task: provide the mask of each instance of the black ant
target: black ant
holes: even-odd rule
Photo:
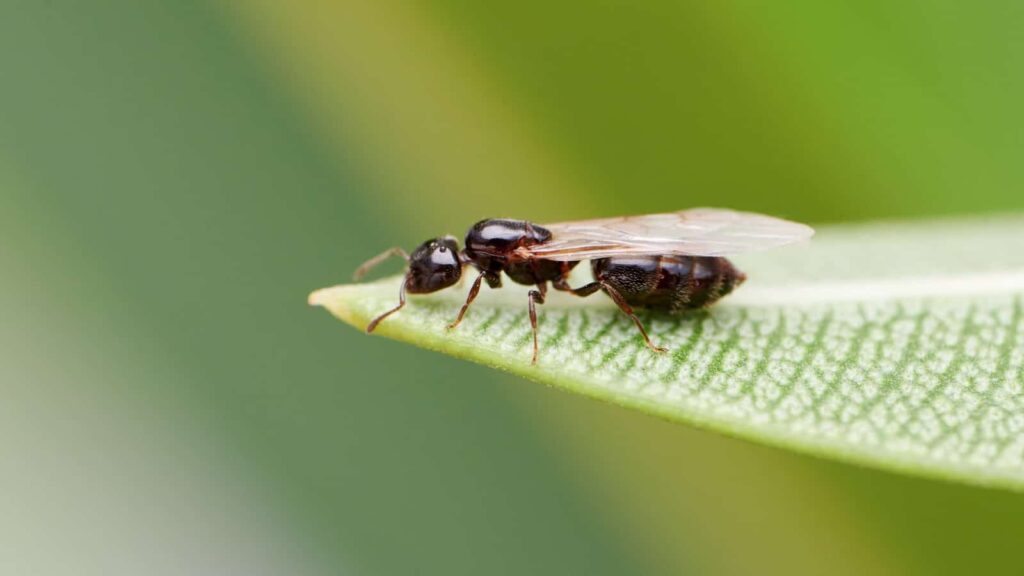
[[[395,247],[362,264],[353,275],[358,280],[379,263],[392,256],[402,256],[409,264],[400,288],[398,305],[373,319],[366,328],[371,333],[381,321],[406,306],[406,293],[417,294],[431,293],[458,284],[466,265],[478,271],[465,301],[449,329],[457,328],[485,281],[490,288],[501,288],[503,273],[516,283],[536,287],[528,293],[529,316],[533,332],[533,363],[537,362],[539,350],[536,306],[545,302],[548,287],[583,297],[603,290],[634,323],[648,348],[660,353],[666,349],[654,345],[634,311],[633,306],[673,313],[709,306],[741,285],[747,277],[722,256],[776,246],[809,238],[814,230],[804,225],[757,214],[715,209],[695,209],[680,212],[573,222],[541,226],[524,220],[485,219],[472,226],[465,237],[465,249],[460,251],[456,238],[449,236],[427,240],[410,254]],[[594,281],[577,289],[568,284],[569,273],[582,260],[590,260]]]

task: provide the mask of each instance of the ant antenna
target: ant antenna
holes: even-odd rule
[[[367,325],[366,329],[367,333],[371,333],[375,330],[379,323],[392,314],[398,311],[404,307],[406,303],[406,287],[408,283],[408,276],[406,276],[401,285],[399,295],[399,304],[394,308],[376,317]]]
[[[407,263],[409,260],[409,256],[401,247],[393,247],[378,255],[368,260],[356,269],[353,275],[353,280],[357,281],[364,277],[369,271],[387,259],[393,256],[401,256]]]

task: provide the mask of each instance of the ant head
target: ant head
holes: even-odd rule
[[[456,239],[448,236],[432,239],[425,242],[412,252],[409,258],[409,266],[406,276],[406,288],[411,293],[430,293],[452,286],[460,280],[463,264]]]

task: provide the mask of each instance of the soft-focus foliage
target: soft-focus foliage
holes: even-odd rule
[[[1024,502],[1020,495],[868,470],[723,437],[538,386],[471,364],[347,330],[303,302],[309,288],[341,283],[360,262],[390,245],[414,246],[429,236],[461,232],[477,218],[503,215],[551,221],[712,205],[761,211],[814,224],[882,217],[1024,211],[1024,75],[1024,4],[1011,2],[691,2],[391,0],[96,0],[0,1],[0,436],[0,567],[18,574],[259,573],[366,574],[864,574],[1013,573],[1018,566]],[[966,264],[946,242],[950,272]]]

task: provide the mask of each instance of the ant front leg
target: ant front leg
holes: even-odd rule
[[[577,296],[584,297],[588,296],[600,290],[604,290],[616,304],[622,312],[628,315],[640,332],[647,346],[652,350],[659,353],[667,352],[667,349],[654,345],[638,317],[637,317],[632,308],[621,294],[615,288],[605,281],[599,279],[595,281],[576,289],[571,288],[565,280],[561,279],[553,284],[556,289],[563,291],[569,292]]]
[[[367,333],[372,333],[380,323],[389,316],[402,309],[406,304],[406,290],[408,282],[408,277],[401,283],[399,294],[399,304],[395,307],[383,313],[376,317],[367,325],[366,330]]]
[[[532,364],[537,365],[539,351],[538,338],[538,324],[536,310],[536,304],[544,304],[546,296],[547,288],[546,282],[537,284],[537,290],[531,290],[529,293],[529,316],[533,333],[533,353]]]
[[[448,325],[448,330],[451,330],[457,327],[461,322],[471,303],[474,301],[478,294],[481,287],[481,284],[487,274],[486,272],[481,272],[474,281],[469,292],[465,302],[461,308],[455,321]]]

